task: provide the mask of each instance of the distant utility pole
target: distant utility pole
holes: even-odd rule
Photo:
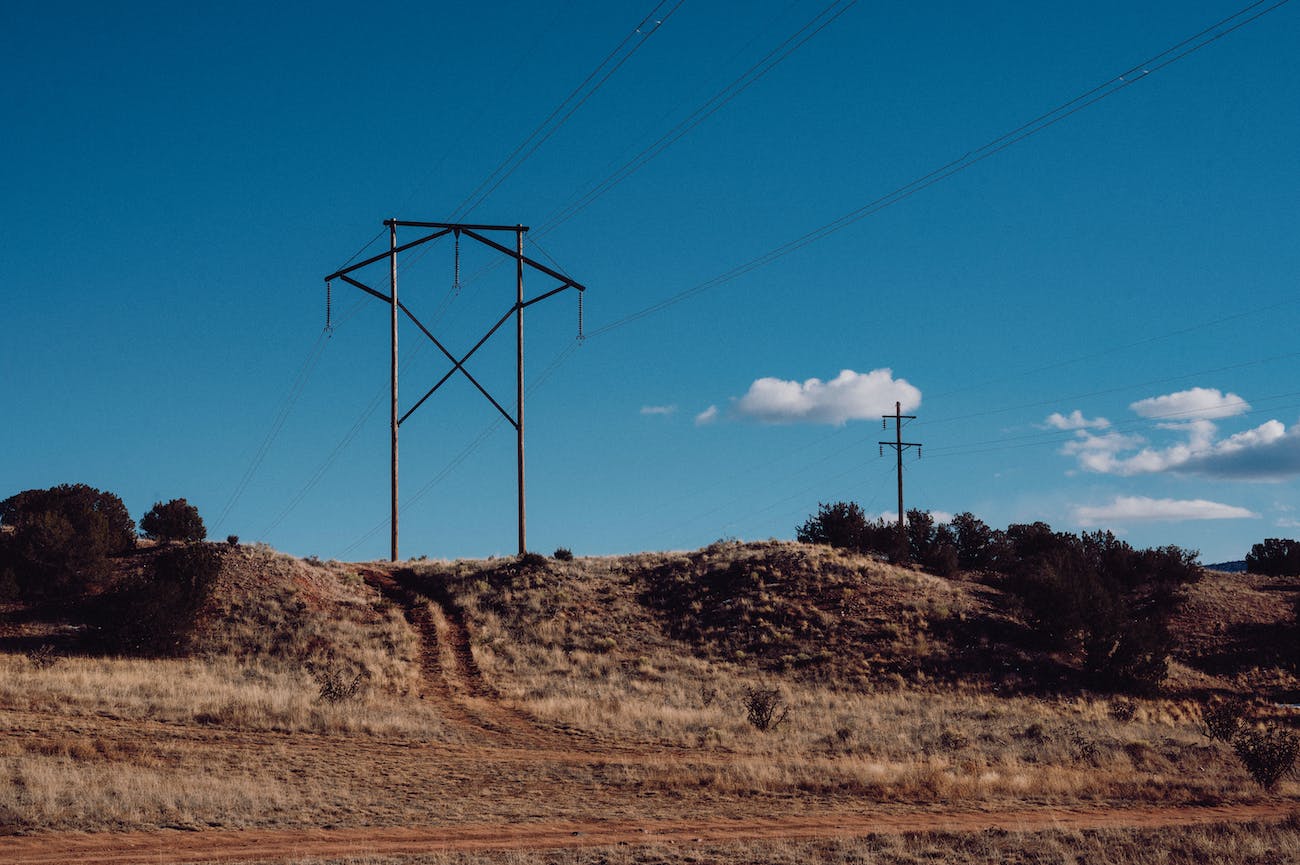
[[[916,416],[907,416],[901,415],[901,403],[896,401],[896,412],[892,415],[882,415],[882,429],[887,429],[887,421],[891,418],[895,420],[896,437],[894,441],[883,441],[879,442],[882,457],[884,446],[889,446],[896,451],[897,467],[898,515],[898,532],[901,544],[906,539],[903,485],[903,466],[902,461],[903,453],[907,448],[916,447],[918,451],[918,460],[921,454],[921,443],[903,442],[901,438],[902,421],[916,419]]]
[[[390,219],[383,222],[389,233],[390,250],[339,270],[326,277],[328,318],[330,281],[340,279],[385,302],[390,304],[391,418],[391,560],[399,559],[398,452],[398,430],[404,421],[458,371],[465,376],[517,431],[518,513],[518,548],[521,555],[527,551],[524,460],[523,309],[570,288],[579,291],[579,337],[581,333],[581,300],[585,287],[523,255],[523,236],[530,229],[522,225],[510,226],[404,221]],[[401,253],[447,235],[453,233],[456,240],[455,284],[459,287],[459,240],[462,234],[516,261],[516,290],[514,303],[467,353],[457,359],[398,297],[398,258]],[[398,389],[398,335],[399,311],[407,317],[442,353],[454,366],[408,410],[399,416]],[[512,415],[465,369],[465,363],[513,316],[516,320],[517,350],[516,414]],[[388,258],[390,294],[385,294],[359,281],[353,273]],[[559,281],[560,285],[528,300],[524,299],[524,265]],[[397,235],[398,227],[433,230],[416,239],[399,245]],[[484,232],[514,232],[516,248],[512,249],[485,236]]]

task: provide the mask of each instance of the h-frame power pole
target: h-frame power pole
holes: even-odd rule
[[[900,544],[904,543],[906,538],[903,484],[903,472],[902,457],[905,450],[912,447],[917,448],[919,460],[922,447],[921,443],[903,442],[901,438],[902,421],[916,419],[916,416],[907,416],[901,415],[901,402],[896,401],[896,412],[892,415],[882,415],[882,429],[886,429],[888,420],[892,418],[895,422],[896,437],[894,441],[883,441],[879,442],[881,453],[883,457],[883,447],[888,446],[896,450],[897,468],[898,519],[898,531]]]
[[[527,551],[524,443],[524,340],[523,309],[571,288],[579,291],[579,334],[581,338],[581,300],[585,287],[562,274],[523,255],[523,238],[529,227],[521,225],[512,226],[406,221],[389,219],[382,222],[389,231],[390,247],[388,251],[335,271],[325,278],[328,296],[331,280],[340,279],[390,305],[391,416],[391,560],[399,560],[399,481],[398,464],[399,428],[421,405],[459,371],[517,430],[518,524],[518,550],[521,555]],[[398,258],[401,253],[448,235],[467,237],[516,260],[516,300],[470,350],[457,359],[398,297]],[[399,312],[411,321],[453,365],[406,413],[399,415],[398,386],[398,338]],[[466,368],[465,364],[512,316],[516,319],[517,352],[516,403],[513,417]],[[389,262],[389,294],[385,294],[356,279],[355,272],[385,259]],[[559,285],[528,300],[524,297],[525,265],[558,281]],[[399,245],[397,235],[398,227],[423,229],[430,232]],[[514,232],[514,250],[485,235],[491,232]]]

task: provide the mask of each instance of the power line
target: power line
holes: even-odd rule
[[[536,128],[467,196],[453,212],[451,221],[458,221],[468,216],[556,132],[646,43],[685,1],[679,0],[659,19],[654,18],[669,0],[660,0],[640,22]],[[590,83],[611,63],[609,70],[593,84]],[[630,42],[634,42],[628,50],[624,50]]]
[[[1281,0],[1253,14],[1266,0],[1258,0],[1182,41],[1021,125],[903,185],[796,238],[726,271],[594,330],[590,336],[598,336],[665,309],[696,295],[736,279],[845,228],[871,215],[900,202],[933,185],[949,178],[1117,93],[1249,24],[1291,1]]]
[[[1180,381],[1195,377],[1221,373],[1283,360],[1300,357],[1300,352],[1292,352],[1224,366],[1126,384],[1097,390],[1007,406],[1001,406],[981,411],[929,420],[924,424],[933,425],[949,423],[1026,409],[1060,405],[1065,402],[1107,395],[1143,387],[1148,387]]]
[[[690,115],[572,202],[544,219],[538,229],[540,235],[546,234],[577,214],[663,152],[755,83],[856,4],[857,0],[833,0],[765,56],[694,110]]]

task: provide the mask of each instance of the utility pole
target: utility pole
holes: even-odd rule
[[[898,517],[898,531],[900,548],[905,549],[906,539],[903,482],[903,470],[902,457],[905,450],[912,447],[917,447],[919,460],[921,452],[922,443],[903,442],[901,438],[902,421],[916,419],[916,416],[907,416],[901,415],[901,403],[896,400],[896,412],[892,415],[882,415],[882,429],[887,429],[887,422],[890,418],[894,419],[896,436],[894,441],[883,441],[879,442],[881,454],[883,457],[883,447],[888,446],[896,450],[897,470]]]
[[[527,551],[524,458],[524,347],[523,310],[572,287],[579,293],[579,339],[582,325],[582,294],[587,289],[570,278],[523,255],[523,236],[529,229],[521,224],[513,226],[403,221],[389,218],[382,223],[389,229],[390,247],[388,251],[336,271],[325,278],[327,289],[327,319],[330,281],[339,279],[391,305],[391,560],[399,561],[399,489],[398,458],[399,426],[458,371],[517,429],[518,509],[518,548],[521,555]],[[457,357],[425,326],[398,296],[398,254],[442,237],[453,233],[457,241],[457,285],[459,281],[459,238],[463,235],[516,260],[516,289],[514,302],[466,354]],[[398,385],[399,360],[398,349],[399,312],[412,322],[453,365],[405,414],[399,414]],[[516,320],[517,342],[516,412],[513,417],[465,367],[465,363],[513,316]],[[355,273],[385,259],[389,262],[389,295],[360,282]],[[559,285],[527,300],[524,295],[524,266],[558,281]],[[398,228],[419,228],[430,233],[398,245]],[[516,241],[514,250],[486,236],[492,232],[514,232]]]
[[[390,245],[391,337],[391,539],[391,561],[398,562],[399,538],[398,518],[399,514],[398,454],[399,440],[398,359],[399,305],[397,285],[396,221],[389,221]]]

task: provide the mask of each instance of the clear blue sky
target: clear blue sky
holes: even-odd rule
[[[894,509],[893,459],[879,456],[880,415],[902,399],[924,458],[906,462],[907,504],[949,513],[971,510],[993,525],[1042,519],[1061,529],[1109,527],[1137,545],[1177,544],[1201,550],[1204,561],[1238,558],[1264,536],[1300,536],[1300,295],[1300,5],[1287,3],[1170,64],[1158,54],[1240,10],[1242,2],[900,4],[789,2],[660,4],[641,2],[555,4],[8,4],[0,15],[3,312],[0,494],[77,481],[119,493],[137,518],[155,501],[183,496],[199,506],[212,532],[329,558],[387,555],[387,305],[335,282],[336,330],[313,362],[324,320],[324,277],[380,231],[383,218],[530,224],[527,251],[585,283],[588,339],[573,352],[577,302],[570,291],[528,311],[528,380],[563,358],[527,400],[531,548],[590,554],[701,546],[721,537],[784,538],[821,502],[853,498],[874,514]],[[451,557],[514,553],[514,434],[467,381],[457,377],[402,425],[403,554]],[[453,248],[442,241],[402,260],[402,295],[454,351],[465,351],[513,300],[513,272],[463,243],[461,294],[452,296]],[[639,319],[625,317],[744,265],[968,154],[987,157],[819,240]],[[551,227],[552,218],[762,61],[802,41],[808,21],[824,28],[587,207]],[[402,330],[404,410],[447,369],[409,325]],[[506,328],[469,365],[503,403],[513,396],[513,329]],[[995,153],[978,149],[1101,84],[1100,99]],[[462,204],[562,104],[539,147],[467,214]]]

